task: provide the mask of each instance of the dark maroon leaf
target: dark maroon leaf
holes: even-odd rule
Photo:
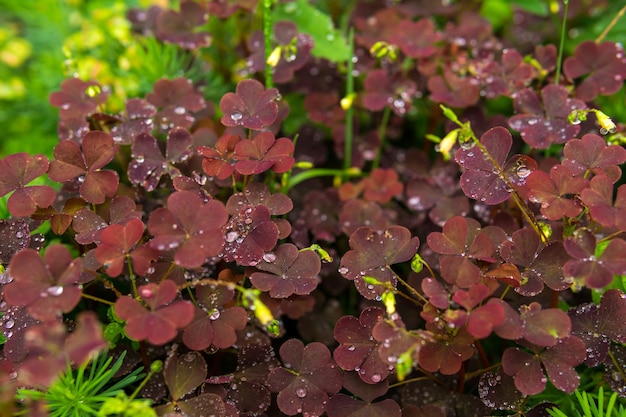
[[[391,169],[387,169],[377,168],[372,171],[369,176],[362,181],[364,192],[364,200],[377,202],[383,204],[387,203],[394,197],[400,195],[403,191],[403,184],[398,180],[398,176],[395,170]]]
[[[564,264],[563,271],[568,280],[572,283],[579,285],[583,284],[592,288],[602,288],[608,285],[612,282],[614,274],[622,275],[626,274],[626,262],[623,256],[626,250],[626,242],[618,238],[612,239],[606,246],[600,255],[596,257],[596,238],[589,230],[583,229],[578,229],[573,236],[565,240],[564,245],[567,252],[575,260],[570,260]]]
[[[608,177],[615,181],[621,176],[621,171],[617,166],[626,161],[626,151],[622,146],[612,145],[607,146],[606,141],[600,136],[593,134],[586,134],[580,139],[573,139],[568,141],[563,150],[564,158],[562,164],[567,167],[576,175],[583,175],[588,176],[587,172],[591,171],[596,174],[604,173]]]
[[[123,145],[128,145],[133,143],[137,135],[142,134],[150,134],[153,128],[153,117],[157,111],[156,107],[144,100],[134,98],[126,101],[126,113],[120,122],[111,128],[111,135],[115,143]]]
[[[542,346],[553,346],[557,344],[559,340],[569,336],[571,329],[571,321],[568,315],[563,311],[555,308],[541,309],[540,303],[534,302],[529,305],[521,307],[521,317],[524,322],[524,338],[535,345]]]
[[[201,354],[197,352],[190,352],[185,354],[179,355],[175,353],[169,356],[165,362],[163,370],[164,379],[173,400],[177,400],[198,387],[205,380],[207,372],[207,365]]]
[[[547,380],[541,368],[540,361],[538,357],[517,348],[507,348],[502,355],[502,363],[504,372],[508,375],[513,376],[515,387],[525,395],[534,395],[542,392],[545,388]]]
[[[419,365],[424,369],[430,372],[439,372],[445,375],[455,375],[461,368],[462,363],[473,355],[474,351],[474,337],[469,334],[464,328],[460,328],[455,334],[450,334],[443,331],[437,331],[435,334],[436,339],[426,342],[419,350]]]
[[[613,181],[604,175],[597,175],[592,178],[589,184],[589,188],[584,189],[580,194],[581,200],[589,209],[591,215],[594,220],[606,227],[616,227],[622,231],[626,231],[626,186],[622,185],[618,187],[615,202],[613,202],[613,197],[614,185]]]
[[[45,253],[45,261],[40,256],[38,252],[32,249],[24,249],[13,256],[9,265],[9,273],[13,280],[3,288],[4,300],[11,305],[20,306],[26,306],[30,315],[38,320],[47,321],[56,319],[60,313],[68,313],[77,305],[80,300],[82,292],[78,284],[78,280],[82,267],[82,258],[74,259],[66,247],[59,244],[55,244],[48,247]]]
[[[475,77],[469,76],[462,77],[445,68],[443,76],[437,75],[429,77],[427,85],[431,93],[429,98],[438,103],[442,103],[452,107],[458,107],[463,108],[475,105],[480,100],[480,88],[479,81]]]
[[[299,251],[295,245],[287,243],[279,246],[275,252],[267,252],[256,266],[261,272],[253,272],[250,276],[251,283],[257,288],[263,291],[268,291],[273,298],[286,298],[293,294],[308,295],[316,288],[319,280],[318,275],[321,268],[321,262],[319,256],[312,250]]]
[[[22,219],[2,219],[0,222],[0,264],[8,265],[14,255],[19,251],[28,247],[31,239],[28,223]]]
[[[524,57],[516,50],[511,48],[507,48],[502,51],[501,63],[494,61],[487,63],[483,73],[485,88],[485,95],[490,98],[494,98],[502,95],[509,96],[513,96],[516,92],[529,85],[536,73],[532,66],[524,61]]]
[[[362,381],[354,372],[345,375],[344,380],[344,388],[360,399],[343,394],[334,395],[329,401],[326,410],[329,417],[340,417],[344,416],[361,417],[371,416],[384,417],[401,417],[401,412],[400,408],[394,400],[388,399],[378,402],[374,402],[375,399],[382,396],[387,392],[388,384],[386,380],[378,384],[368,384]]]
[[[210,176],[214,176],[221,180],[225,179],[234,174],[236,161],[234,155],[236,145],[242,140],[240,136],[227,133],[218,139],[213,149],[205,146],[198,147],[197,151],[199,155],[203,156],[202,167],[205,173]]]
[[[176,126],[186,129],[190,129],[196,118],[191,114],[206,108],[207,105],[203,97],[194,87],[190,80],[183,78],[177,78],[173,80],[163,79],[157,81],[154,86],[153,92],[147,94],[146,99],[149,103],[160,109],[154,117],[155,122],[162,130],[166,131]],[[185,3],[193,3],[189,1]]]
[[[34,213],[38,207],[44,208],[49,206],[55,201],[56,193],[50,186],[27,186],[27,184],[44,174],[48,169],[49,164],[47,158],[43,155],[39,154],[32,156],[26,153],[16,153],[5,157],[0,160],[0,197],[14,191],[9,198],[7,204],[7,208],[12,215],[18,217],[27,217]]]
[[[509,118],[509,125],[515,130],[519,131],[524,141],[532,147],[540,149],[548,148],[552,144],[564,143],[577,135],[580,130],[580,126],[570,124],[567,118],[572,111],[586,108],[585,103],[581,100],[569,98],[569,93],[565,87],[560,85],[551,84],[541,89],[541,99],[532,89],[525,89],[518,92],[514,98],[514,107],[518,114]]]
[[[269,188],[264,184],[260,182],[252,182],[247,185],[246,189],[242,192],[234,194],[227,200],[226,207],[229,214],[234,215],[238,213],[243,208],[249,206],[257,206],[262,204],[268,207],[272,215],[276,216],[285,214],[291,211],[293,207],[293,203],[289,197],[285,194],[279,193],[270,193]]]
[[[118,317],[126,322],[125,331],[129,337],[139,341],[146,340],[153,345],[162,345],[173,339],[177,333],[177,329],[184,328],[193,320],[193,304],[185,300],[172,302],[177,294],[176,284],[171,280],[164,280],[160,285],[154,284],[143,285],[138,288],[139,297],[148,306],[149,311],[138,301],[130,297],[121,297],[117,299],[115,306],[115,312]]]
[[[498,204],[508,199],[511,191],[509,184],[502,179],[504,175],[512,185],[520,180],[520,172],[525,173],[522,175],[528,176],[527,170],[533,170],[526,164],[515,166],[514,172],[510,176],[505,168],[505,161],[512,144],[512,137],[508,130],[502,127],[494,127],[481,136],[480,141],[488,153],[488,155],[476,146],[469,146],[459,149],[455,154],[455,161],[466,169],[461,176],[461,187],[464,193],[469,197],[490,205]]]
[[[527,181],[529,192],[529,199],[533,202],[541,204],[541,212],[550,220],[557,220],[563,217],[575,217],[582,211],[582,207],[573,199],[567,196],[579,193],[588,186],[588,182],[585,178],[577,176],[565,166],[561,165],[554,165],[551,169],[549,175],[542,171],[537,170],[530,174]]]
[[[104,202],[106,197],[112,197],[118,189],[119,175],[113,170],[102,170],[114,157],[118,147],[114,142],[111,136],[101,131],[91,131],[84,136],[81,147],[73,141],[66,140],[59,143],[54,150],[55,159],[50,164],[48,175],[53,181],[66,182],[78,177],[81,184],[79,189],[81,197],[92,204],[100,204]]]
[[[235,170],[241,174],[246,175],[254,175],[259,174],[271,168],[275,173],[283,173],[291,169],[295,161],[293,157],[294,146],[292,141],[286,138],[275,139],[274,135],[270,132],[261,132],[252,139],[245,139],[238,142],[235,146],[233,158],[238,161],[235,166]]]
[[[228,93],[223,96],[220,102],[220,108],[224,114],[221,120],[222,124],[229,127],[240,126],[250,129],[257,130],[261,130],[271,125],[276,119],[278,115],[278,106],[276,102],[279,96],[278,90],[272,88],[265,90],[264,86],[258,81],[252,79],[248,79],[239,82],[236,88],[236,93]]]
[[[236,261],[239,265],[246,266],[255,266],[262,260],[266,252],[270,251],[275,247],[279,233],[278,227],[270,218],[270,212],[267,206],[261,204],[255,207],[251,206],[245,207],[237,214],[233,216],[223,228],[225,239],[224,247],[222,253],[224,260],[229,261]]]
[[[506,410],[514,410],[518,409],[525,397],[520,391],[515,388],[513,378],[503,372],[502,368],[498,368],[495,372],[489,371],[485,373],[481,376],[478,389],[479,395],[484,404],[491,409]]]
[[[140,275],[144,275],[148,269],[151,263],[157,259],[157,252],[147,246],[136,246],[143,236],[145,226],[141,220],[135,219],[131,219],[125,225],[115,224],[109,226],[104,229],[101,236],[101,242],[95,250],[95,256],[98,262],[105,266],[107,274],[112,277],[118,276],[122,271],[126,261],[130,259],[134,273]]]
[[[377,69],[369,72],[364,81],[364,86],[365,92],[362,100],[365,108],[372,111],[379,111],[387,107],[391,108],[398,116],[403,116],[411,107],[417,88],[414,82],[403,77],[399,74],[390,75],[386,69]]]
[[[337,393],[342,388],[342,373],[333,362],[329,350],[322,344],[318,342],[309,343],[306,347],[299,339],[291,339],[281,345],[280,351],[283,367],[274,368],[267,377],[271,390],[278,393],[277,403],[282,412],[289,415],[294,415],[300,413],[307,413],[311,415],[321,415],[324,411],[330,395]]]
[[[560,390],[571,394],[578,386],[580,378],[574,367],[580,364],[585,358],[587,353],[583,342],[575,336],[571,336],[561,340],[554,346],[545,350],[541,355],[541,360],[548,376],[555,387]]]
[[[604,42],[600,44],[592,41],[585,41],[578,44],[572,56],[567,58],[564,62],[563,68],[565,75],[571,79],[587,76],[576,88],[575,97],[588,102],[593,100],[599,95],[612,95],[621,89],[626,78],[626,58],[624,58],[622,45],[612,42]]]
[[[359,319],[352,316],[344,316],[338,320],[334,330],[334,337],[340,344],[334,351],[333,355],[338,366],[347,371],[356,371],[360,379],[369,384],[375,384],[385,379],[389,373],[388,364],[382,361],[378,353],[378,342],[373,338],[372,333],[374,326],[384,318],[384,311],[378,307],[370,307],[362,311]]]
[[[60,108],[59,112],[62,120],[75,119],[83,119],[96,111],[99,105],[104,104],[108,98],[109,92],[103,89],[97,82],[91,81],[86,82],[76,78],[71,78],[64,80],[61,84],[61,91],[54,92],[50,94],[49,100],[52,105]]]
[[[374,285],[365,281],[364,277],[372,277],[382,283],[388,283],[395,288],[397,280],[395,273],[391,270],[390,265],[407,261],[415,254],[419,246],[419,241],[417,237],[412,237],[408,229],[400,226],[392,226],[384,231],[375,231],[367,227],[358,228],[350,237],[349,241],[351,249],[342,257],[339,272],[347,279],[353,281],[361,295],[369,299],[374,299],[377,295],[381,295],[386,289],[383,285]]]
[[[180,11],[166,10],[160,13],[156,21],[156,36],[163,41],[174,43],[186,49],[195,49],[201,47],[208,46],[210,42],[210,35],[203,26],[204,26],[208,19],[208,13],[204,4],[200,4],[190,0],[183,0],[180,4]]]
[[[234,291],[222,286],[202,286],[197,289],[196,294],[199,306],[195,310],[193,322],[185,328],[183,335],[183,342],[191,349],[201,351],[213,345],[218,348],[225,349],[231,347],[237,340],[236,331],[244,329],[247,323],[247,313],[242,307],[236,306],[226,307],[225,305],[233,299]]]
[[[77,243],[84,245],[92,243],[100,243],[102,230],[109,224],[106,220],[98,214],[89,209],[85,208],[77,211],[73,216],[72,224],[73,228],[76,233],[75,239]],[[110,222],[110,224],[123,224],[132,219],[141,219],[141,212],[137,211],[135,202],[127,196],[115,196],[110,202],[108,213],[102,213]]]
[[[404,54],[412,58],[425,58],[433,55],[437,52],[436,44],[442,37],[440,33],[436,31],[436,27],[431,19],[423,18],[415,22],[408,20],[403,20],[395,29],[394,33],[391,37],[391,43],[399,46]]]
[[[175,250],[174,260],[178,265],[188,268],[195,268],[200,266],[210,257],[217,255],[224,245],[224,236],[221,229],[229,217],[223,204],[217,200],[210,200],[206,203],[195,193],[187,191],[179,191],[169,196],[167,208],[159,208],[153,211],[148,222],[148,229],[154,237],[150,242],[150,246],[160,251]]]

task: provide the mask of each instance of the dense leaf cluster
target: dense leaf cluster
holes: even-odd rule
[[[582,41],[564,61],[561,75],[555,45],[534,46],[508,36],[497,37],[488,21],[472,8],[473,2],[358,2],[346,19],[354,30],[354,57],[316,46],[340,34],[317,8],[311,16],[329,27],[307,29],[302,2],[276,6],[276,16],[290,16],[294,22],[277,21],[268,33],[246,31],[263,2],[182,1],[177,11],[155,7],[129,15],[138,36],[155,36],[206,64],[205,71],[225,71],[212,45],[238,61],[220,79],[231,91],[218,95],[200,79],[160,79],[144,97],[130,98],[119,115],[106,112],[110,91],[93,80],[67,79],[49,100],[59,111],[59,141],[50,160],[43,155],[13,154],[0,160],[0,195],[6,195],[10,218],[0,221],[1,330],[5,340],[0,358],[0,379],[11,393],[6,405],[19,385],[46,389],[69,363],[77,365],[104,348],[129,352],[123,372],[163,359],[164,367],[136,394],[151,399],[159,416],[479,416],[502,412],[535,416],[561,393],[573,393],[584,377],[626,396],[626,295],[626,193],[620,165],[626,162],[623,128],[597,109],[600,98],[623,91],[626,63],[620,44]],[[517,19],[550,19],[513,7]],[[353,90],[342,99],[345,79]],[[221,37],[236,25],[236,34]],[[31,183],[45,174],[47,181]]]

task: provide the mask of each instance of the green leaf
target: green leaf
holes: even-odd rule
[[[521,9],[540,16],[548,16],[549,12],[548,3],[544,0],[512,0],[512,3],[516,4]]]
[[[299,31],[308,34],[313,38],[315,45],[311,53],[315,57],[325,58],[333,62],[347,61],[350,57],[350,51],[346,39],[334,26],[330,17],[316,8],[306,0],[295,0],[297,1],[286,3],[281,3],[276,6],[273,11],[273,21],[287,20],[294,22],[297,26]]]

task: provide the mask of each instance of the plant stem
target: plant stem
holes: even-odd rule
[[[268,58],[272,51],[272,44],[271,40],[272,36],[272,18],[271,13],[273,0],[263,0],[263,15],[264,37],[265,61],[265,73],[266,71],[265,85],[266,89],[273,88],[273,67],[268,62]]]
[[[351,162],[353,143],[353,112],[354,114],[352,103],[346,110],[345,132],[344,153],[344,169],[347,170],[351,167]],[[354,30],[351,26],[349,30],[349,58],[347,64],[346,97],[352,98],[354,93],[354,64],[353,60],[354,50]]]
[[[334,176],[355,177],[363,175],[360,171],[348,169],[348,170],[325,168],[317,168],[302,172],[295,175],[289,179],[286,185],[282,188],[281,192],[287,194],[289,190],[298,184],[309,179],[325,176]]]
[[[561,36],[560,40],[556,71],[555,84],[559,85],[563,54],[564,50],[564,46],[566,34],[566,28],[569,0],[563,0],[565,6],[564,11],[563,19],[561,29]]]
[[[115,303],[107,300],[102,299],[98,297],[93,296],[85,293],[82,293],[81,296],[85,298],[89,299],[105,304],[112,306],[116,304]]]
[[[626,6],[625,4],[618,12],[612,20],[607,26],[601,34],[596,38],[595,43],[598,44],[602,42],[608,33],[617,23],[621,17],[623,17],[626,12]]]
[[[380,142],[377,151],[375,158],[372,164],[372,170],[378,168],[385,146],[385,142],[386,132],[391,113],[391,108],[387,105],[384,110],[382,119],[378,130],[378,134]]]

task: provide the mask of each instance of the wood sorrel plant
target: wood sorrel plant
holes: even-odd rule
[[[51,157],[18,153],[0,159],[0,194],[6,195],[7,219],[0,221],[2,312],[1,403],[13,413],[45,412],[48,388],[72,384],[68,364],[84,375],[95,352],[124,356],[118,374],[133,376],[97,388],[120,396],[106,399],[101,415],[130,413],[133,406],[148,414],[202,416],[423,416],[544,415],[585,383],[626,396],[626,284],[626,188],[622,184],[623,124],[612,120],[610,98],[623,91],[626,63],[620,44],[605,40],[579,42],[561,64],[551,33],[532,43],[523,36],[497,36],[472,2],[356,3],[349,13],[331,1],[325,13],[309,2],[182,2],[175,11],[157,7],[128,14],[138,36],[152,36],[181,50],[197,78],[161,78],[144,97],[130,98],[119,115],[106,111],[110,91],[95,80],[67,79],[49,99],[59,110],[59,141]],[[549,22],[558,9],[535,15],[504,2],[516,18],[507,23],[512,33],[528,33],[524,21]],[[348,40],[332,24],[334,18],[350,27]],[[219,81],[231,91],[217,95],[208,81]],[[569,11],[572,21],[585,13],[573,3]],[[147,381],[137,377],[140,367],[152,370]]]

